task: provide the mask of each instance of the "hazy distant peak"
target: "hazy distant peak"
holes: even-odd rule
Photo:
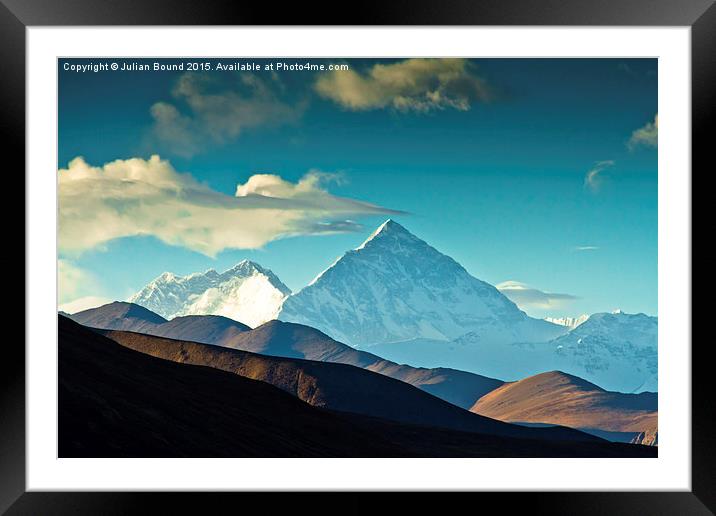
[[[620,321],[624,322],[641,320],[656,323],[658,319],[657,317],[648,315],[643,313],[627,313],[621,310],[615,310],[610,312],[601,312],[590,315],[590,319],[597,321],[605,320],[614,321]]]

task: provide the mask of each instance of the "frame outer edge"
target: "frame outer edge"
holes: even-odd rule
[[[694,223],[703,219],[693,216],[693,178],[697,169],[703,176],[713,171],[713,131],[716,118],[716,2],[712,4],[693,25],[691,30],[692,96],[692,169],[691,173],[692,187],[692,269],[693,267],[693,247]],[[716,512],[716,447],[713,435],[713,423],[716,419],[716,410],[712,395],[714,387],[711,383],[713,362],[710,358],[712,348],[709,341],[702,338],[697,340],[693,327],[694,310],[698,305],[701,316],[706,315],[706,305],[693,303],[693,290],[692,293],[692,491],[712,512]],[[710,231],[701,227],[702,231]]]
[[[7,355],[0,359],[0,513],[4,512],[25,490],[25,368],[24,337],[25,319],[24,314],[22,323],[16,319],[16,323],[22,330],[22,347],[17,334],[5,339],[3,348]],[[15,187],[16,192],[25,191],[25,26],[5,4],[0,2],[0,78],[0,144],[5,150],[5,157],[20,156],[12,162],[18,168],[6,177],[22,183],[19,189]],[[15,226],[16,232],[21,230],[16,219],[10,226]],[[23,268],[25,272],[25,249],[23,244]],[[24,243],[24,225],[22,238]],[[14,280],[19,282],[19,275]]]
[[[677,26],[690,26],[711,4],[713,0],[532,0],[453,0],[441,7],[427,0],[364,0],[359,9],[351,10],[350,18],[318,4],[288,3],[277,9],[274,3],[238,2],[231,0],[111,0],[2,0],[25,25],[146,25],[343,25],[546,25]]]
[[[19,19],[6,5],[4,0],[0,4],[0,62],[4,63],[3,78],[0,88],[0,106],[3,116],[0,132],[4,146],[10,149],[24,147],[25,125],[25,22],[41,24],[61,24],[58,18],[68,18],[76,24],[107,23],[101,13],[73,11],[55,18],[52,8],[43,13],[42,2],[28,1],[30,12],[24,11]],[[28,494],[21,496],[25,489],[25,390],[24,351],[12,355],[13,360],[0,360],[2,371],[0,378],[0,514],[4,512],[19,496],[21,502],[27,502]],[[713,127],[716,93],[716,5],[711,2],[699,2],[708,6],[692,25],[692,156],[693,168],[706,168],[707,151],[710,140],[707,136],[707,129]],[[694,393],[701,392],[705,403],[694,405],[692,447],[700,452],[693,455],[693,492],[706,507],[713,509],[716,505],[716,494],[713,489],[714,475],[714,441],[710,433],[712,421],[716,420],[716,412],[708,397],[712,389],[706,384],[708,361],[702,348],[693,346]],[[570,20],[561,15],[553,24],[570,24]],[[495,16],[485,16],[487,24]],[[697,8],[692,1],[690,13]],[[24,153],[20,162],[24,171]],[[474,17],[468,16],[466,23],[470,23]],[[57,2],[58,7],[66,2]]]

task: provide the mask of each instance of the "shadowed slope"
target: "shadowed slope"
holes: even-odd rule
[[[224,317],[207,315],[185,316],[166,321],[158,315],[142,307],[130,303],[116,302],[69,316],[75,321],[94,328],[132,331],[175,339],[216,345],[275,356],[348,364],[392,377],[420,388],[457,406],[468,409],[483,395],[502,385],[503,381],[449,368],[418,368],[385,360],[378,356],[364,351],[360,351],[334,340],[318,330],[299,324],[270,321],[253,330],[242,324]],[[134,314],[130,319],[123,315],[128,312]]]
[[[459,430],[524,438],[543,439],[591,440],[596,438],[568,428],[526,428],[508,424],[474,414],[455,406],[401,381],[348,365],[261,355],[222,347],[168,339],[131,332],[103,330],[104,335],[124,346],[150,355],[176,362],[208,366],[269,383],[315,406],[415,424],[444,427]]]
[[[462,408],[470,408],[478,398],[504,384],[499,380],[448,368],[418,368],[385,360],[378,356],[364,351],[360,351],[334,340],[318,330],[303,325],[273,320],[253,330],[239,334],[234,337],[218,344],[226,347],[270,355],[296,358],[352,365],[406,382]]]
[[[597,442],[533,441],[474,434],[409,425],[318,409],[306,404],[270,385],[211,368],[175,363],[136,352],[60,316],[59,323],[59,455],[63,457],[390,457],[411,456],[434,457],[655,457],[656,453],[648,447]]]
[[[378,436],[351,429],[346,422],[328,413],[313,408],[270,385],[213,369],[177,364],[130,350],[69,320],[59,317],[59,456],[200,457],[243,456],[318,456],[404,453]]]
[[[617,432],[640,432],[657,427],[657,393],[626,394],[607,391],[583,379],[558,371],[554,371],[529,377],[519,381],[506,384],[482,397],[470,411],[505,421],[559,424],[576,428],[592,428]]]

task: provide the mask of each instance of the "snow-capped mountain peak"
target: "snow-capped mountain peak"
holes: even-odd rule
[[[427,244],[410,233],[402,226],[391,219],[388,219],[383,223],[374,231],[369,236],[363,243],[354,249],[335,259],[331,265],[316,276],[307,286],[308,288],[321,279],[327,272],[331,271],[336,264],[345,257],[352,253],[360,251],[364,249],[377,250],[382,246],[388,247],[392,244],[396,244],[400,239],[404,243],[411,241],[415,243],[427,245]]]
[[[275,317],[284,299],[290,294],[290,290],[272,272],[249,260],[243,260],[222,273],[210,269],[203,273],[197,273],[181,276],[168,272],[162,274],[130,298],[129,302],[139,304],[169,319],[179,316],[190,315],[220,315],[228,317],[253,327],[257,326]]]
[[[398,223],[390,218],[383,223],[359,246],[354,250],[358,251],[369,246],[394,244],[402,240],[407,243],[411,241],[416,242],[423,242]]]
[[[585,336],[597,333],[607,336],[617,335],[620,340],[628,340],[641,346],[656,346],[658,323],[658,318],[641,313],[631,314],[619,310],[608,313],[604,312],[592,314],[586,322],[572,332],[574,334]]]
[[[279,314],[279,319],[313,326],[342,342],[354,345],[366,345],[422,338],[447,341],[470,332],[485,338],[508,341],[525,339],[528,335],[536,340],[545,340],[565,332],[561,327],[529,318],[493,286],[471,276],[459,263],[435,249],[393,220],[387,220],[358,247],[345,253],[309,285],[286,300]]]
[[[244,259],[225,271],[223,274],[240,275],[250,275],[258,273],[264,273],[265,269],[258,264],[248,259]],[[207,273],[212,270],[211,268]]]
[[[609,385],[615,390],[626,392],[658,391],[657,371],[658,367],[658,318],[642,314],[631,314],[620,312],[592,314],[589,319],[568,333],[556,339],[551,343],[566,364],[580,376],[591,381],[598,380],[600,385]]]

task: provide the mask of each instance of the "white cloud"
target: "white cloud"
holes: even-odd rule
[[[560,308],[572,301],[579,298],[570,294],[545,292],[520,282],[511,280],[501,283],[496,286],[497,289],[522,309],[527,310],[531,308],[542,309],[549,309]]]
[[[189,174],[177,172],[169,162],[154,155],[148,160],[136,158],[111,162],[99,167],[90,166],[82,157],[70,161],[68,168],[59,170],[59,229],[60,251],[67,256],[97,247],[117,238],[142,235],[153,236],[168,244],[186,247],[210,256],[229,248],[259,248],[273,240],[293,235],[330,233],[355,229],[356,223],[346,220],[359,215],[390,214],[398,212],[365,202],[334,196],[324,189],[325,184],[335,178],[331,174],[311,171],[295,184],[271,174],[257,174],[237,186],[235,196],[218,192],[197,181]]]
[[[58,261],[58,275],[59,309],[68,313],[72,313],[111,302],[107,298],[90,295],[89,294],[98,292],[98,280],[93,274],[77,266],[73,262],[61,257]]]
[[[59,300],[61,304],[71,299],[77,298],[85,293],[87,288],[92,285],[94,279],[91,274],[73,264],[73,263],[65,259],[58,259],[58,278]]]
[[[593,251],[598,250],[601,248],[597,246],[588,245],[584,245],[586,246],[576,246],[574,249],[577,251]]]
[[[612,160],[604,160],[602,161],[595,162],[594,166],[586,173],[584,183],[585,187],[595,192],[599,190],[603,182],[603,176],[601,175],[604,170],[614,165],[616,163]]]
[[[627,144],[627,145],[631,151],[639,146],[657,147],[658,143],[658,114],[656,114],[653,122],[648,122],[642,127],[633,132]]]
[[[485,80],[476,75],[468,61],[464,59],[409,59],[404,61],[391,64],[376,64],[365,73],[360,73],[353,70],[341,71],[337,70],[321,75],[315,84],[315,89],[322,97],[332,100],[347,109],[358,111],[363,110],[381,109],[389,107],[401,111],[427,112],[433,110],[450,108],[462,111],[469,110],[472,101],[489,101],[493,95]]]
[[[150,113],[154,121],[153,134],[161,142],[167,144],[172,152],[185,157],[190,157],[206,149],[213,144],[221,144],[236,139],[244,130],[263,126],[276,126],[297,122],[306,107],[304,102],[292,105],[281,100],[279,93],[281,86],[274,74],[271,79],[263,80],[252,74],[242,74],[235,88],[218,88],[216,82],[205,75],[188,73],[181,76],[172,92],[177,104],[158,102],[151,106]],[[186,106],[186,113],[182,113],[179,106]]]
[[[60,304],[59,309],[61,311],[70,314],[74,314],[78,312],[110,303],[112,300],[103,297],[87,296],[66,303]]]

